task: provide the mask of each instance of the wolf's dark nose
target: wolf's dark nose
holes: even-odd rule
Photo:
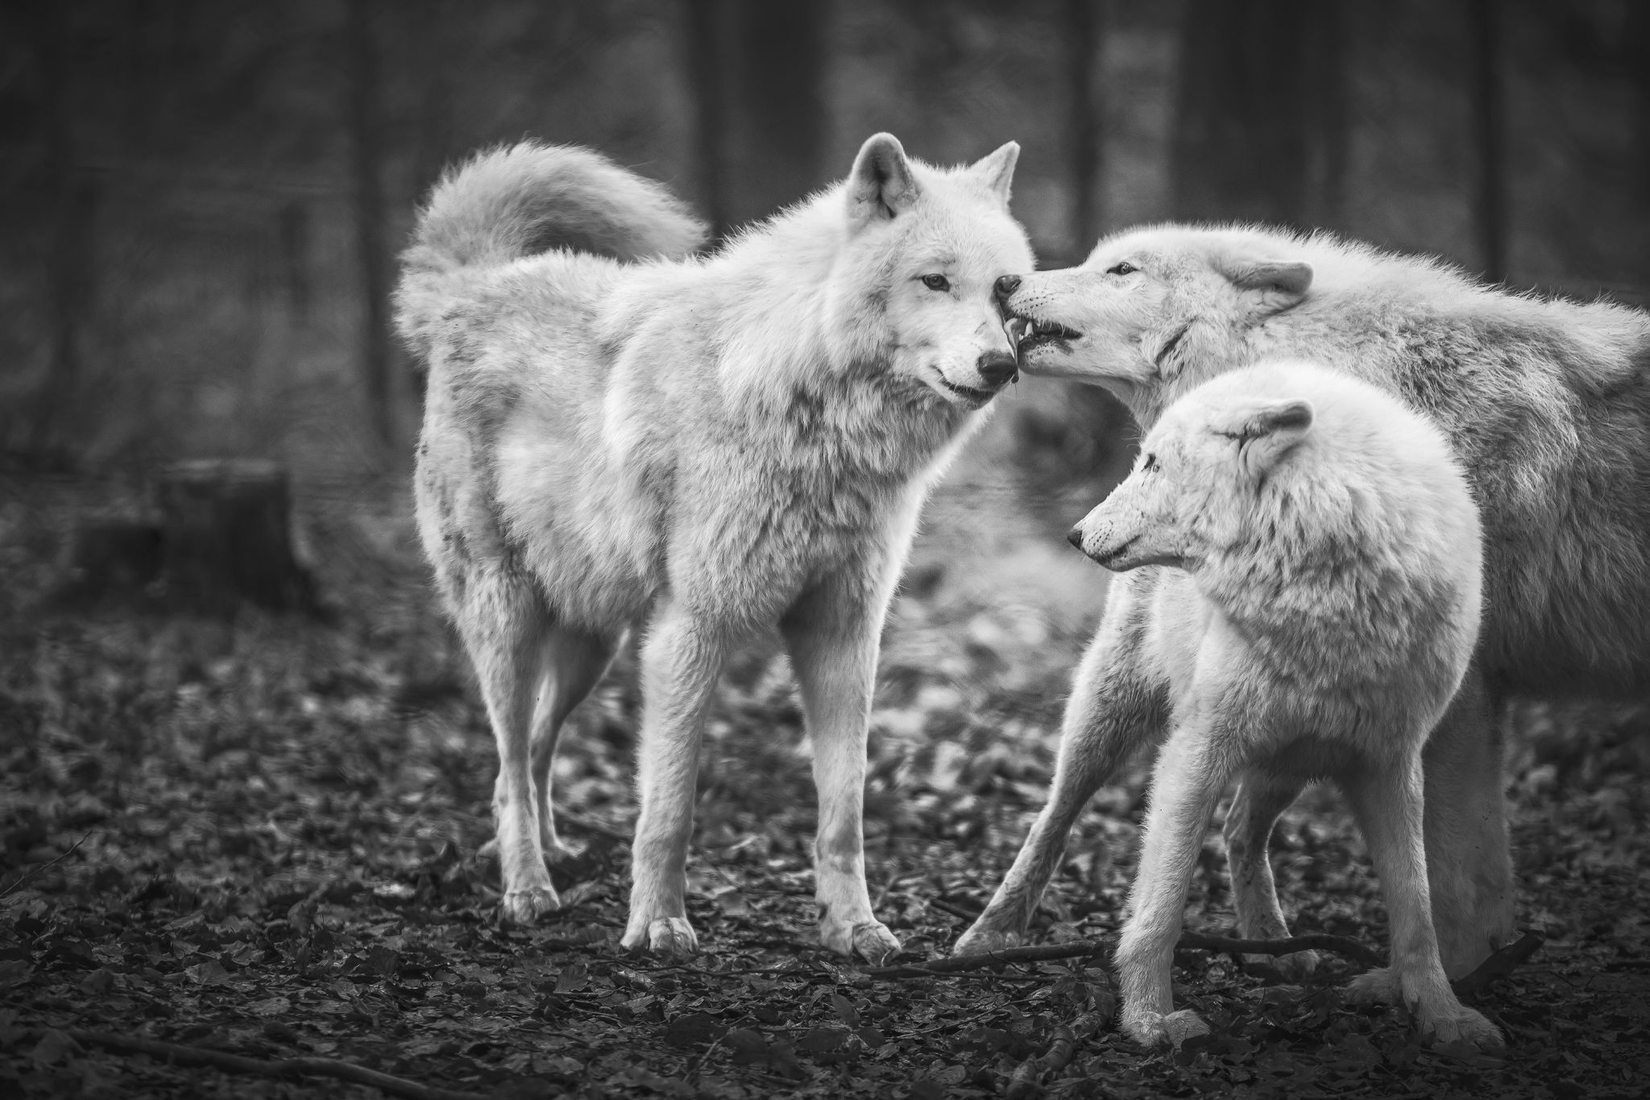
[[[1015,357],[1005,352],[993,350],[982,354],[977,363],[977,369],[983,380],[991,387],[999,387],[1010,381],[1015,375],[1018,368]]]
[[[1001,275],[995,282],[995,294],[1000,299],[1005,299],[1014,293],[1022,283],[1019,275]]]
[[[1080,528],[1074,526],[1068,534],[1068,541],[1077,549],[1082,550],[1082,532]]]

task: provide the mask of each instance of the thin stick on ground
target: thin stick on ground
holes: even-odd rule
[[[30,869],[21,874],[15,881],[0,892],[0,899],[8,896],[27,882],[40,875],[64,860],[78,850],[92,834],[88,832],[66,850],[46,863]]]
[[[72,1029],[66,1033],[77,1042],[122,1052],[139,1053],[185,1065],[205,1065],[228,1072],[275,1078],[303,1075],[328,1077],[368,1085],[388,1094],[413,1100],[487,1100],[487,1094],[440,1088],[379,1072],[351,1063],[329,1058],[301,1057],[272,1061],[146,1038]]]
[[[868,968],[864,973],[879,977],[926,977],[950,974],[1009,964],[1087,957],[1105,958],[1111,955],[1115,945],[1110,941],[1085,940],[1071,943],[1038,945],[1009,948],[977,955],[928,960],[920,964]],[[1279,940],[1252,940],[1194,932],[1183,932],[1176,948],[1233,953],[1282,955],[1310,949],[1325,950],[1344,955],[1364,965],[1379,966],[1383,960],[1379,953],[1356,940],[1325,934],[1306,934]]]

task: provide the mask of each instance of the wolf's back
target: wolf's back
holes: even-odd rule
[[[445,298],[445,278],[463,268],[488,267],[554,249],[567,249],[628,261],[685,256],[702,245],[706,227],[660,184],[632,173],[593,151],[578,147],[525,142],[482,152],[444,175],[420,213],[411,246],[404,252],[402,278],[396,294],[396,326],[418,358],[426,361]]]

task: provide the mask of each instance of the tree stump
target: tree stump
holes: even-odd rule
[[[314,610],[316,593],[312,578],[295,555],[292,538],[289,482],[285,470],[274,462],[250,460],[199,460],[163,466],[154,480],[154,494],[161,518],[161,596],[166,604],[199,611],[228,614],[245,601],[273,610]]]

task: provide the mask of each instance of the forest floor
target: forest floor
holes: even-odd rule
[[[1535,957],[1470,999],[1508,1034],[1502,1056],[1420,1045],[1402,1011],[1347,1005],[1337,988],[1358,967],[1336,956],[1304,987],[1216,952],[1177,953],[1176,1003],[1200,1010],[1215,1032],[1176,1050],[1142,1050],[1116,1032],[1106,954],[1132,872],[1143,791],[1139,768],[1095,799],[1036,918],[1039,942],[1094,941],[1095,956],[936,975],[878,973],[815,946],[810,859],[815,804],[795,696],[784,662],[753,650],[730,669],[705,739],[688,907],[704,951],[691,961],[665,961],[623,951],[637,695],[624,661],[577,717],[555,772],[565,834],[586,852],[556,873],[567,907],[528,929],[499,926],[497,869],[475,855],[488,836],[494,751],[461,654],[433,606],[403,508],[351,509],[310,539],[334,613],[330,622],[246,612],[231,622],[170,616],[138,606],[56,611],[49,600],[65,510],[87,506],[59,488],[7,481],[0,507],[0,1094],[35,1097],[378,1096],[381,1087],[335,1076],[351,1066],[397,1077],[381,1086],[395,1095],[718,1097],[1321,1096],[1639,1097],[1650,1088],[1650,739],[1644,712],[1583,707],[1526,712],[1508,749],[1521,924],[1546,938]],[[929,526],[887,630],[866,799],[867,860],[877,912],[904,941],[904,964],[942,958],[997,883],[1045,795],[1068,675],[1098,608],[1103,576],[1053,537],[1005,554],[954,508]],[[1384,915],[1362,847],[1334,798],[1314,792],[1286,817],[1274,844],[1279,886],[1298,932],[1337,933],[1384,951]],[[1230,931],[1228,884],[1216,829],[1186,913],[1189,930]]]

